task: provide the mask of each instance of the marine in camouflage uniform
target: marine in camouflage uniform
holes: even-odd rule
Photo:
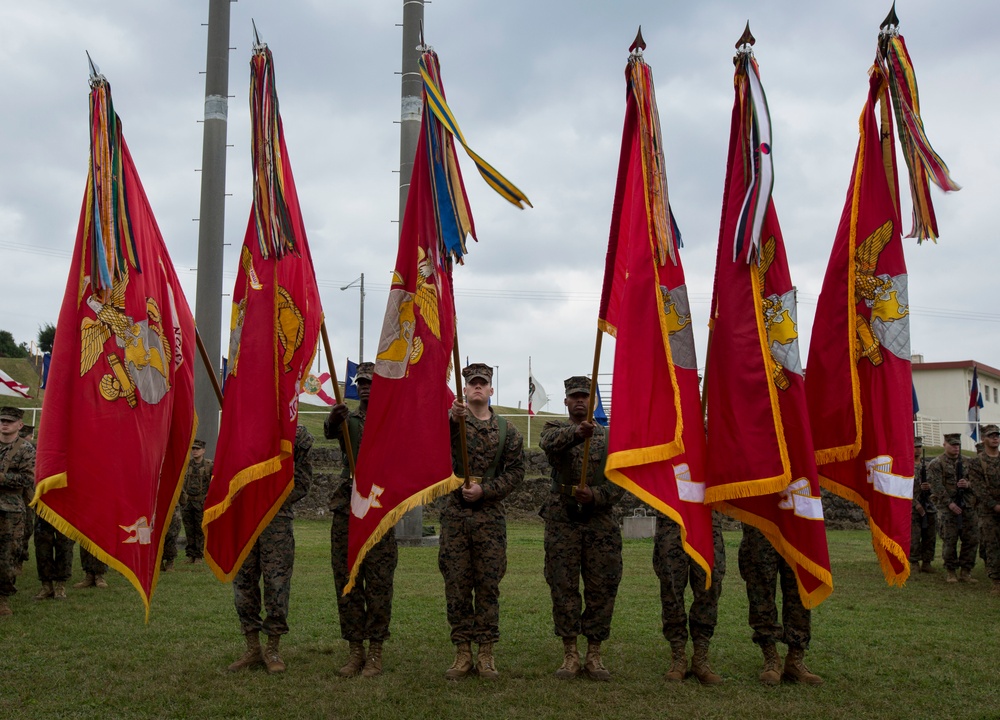
[[[467,406],[456,399],[450,412],[451,419],[453,467],[458,477],[465,477],[460,442],[458,417],[464,417],[471,484],[455,490],[443,499],[438,565],[445,582],[447,616],[456,650],[456,660],[444,675],[449,679],[461,679],[475,670],[481,678],[492,679],[499,677],[493,655],[493,644],[499,640],[499,587],[507,567],[505,510],[502,501],[524,477],[523,439],[516,428],[494,413],[487,403],[492,393],[492,367],[475,362],[464,369]],[[471,642],[480,644],[475,664],[472,660]]]
[[[161,571],[169,571],[173,569],[177,554],[177,541],[182,527],[181,508],[179,502],[175,507],[173,515],[165,537],[161,561]]]
[[[569,419],[548,421],[542,430],[540,445],[553,469],[550,493],[539,513],[545,520],[544,546],[545,550],[544,575],[550,589],[555,635],[563,639],[564,659],[555,676],[569,680],[582,672],[592,679],[606,681],[611,677],[601,658],[601,645],[609,636],[616,596],[622,576],[622,538],[620,529],[612,514],[612,508],[623,497],[624,489],[606,480],[604,472],[607,455],[607,430],[593,421],[590,412],[590,380],[583,376],[572,376],[564,382]],[[577,642],[579,634],[587,638],[588,646],[585,663],[581,666]],[[584,456],[587,460],[586,482],[581,486]],[[579,590],[581,577],[585,588],[582,599]],[[583,450],[589,437],[589,447],[586,457]]]
[[[20,408],[4,407],[0,409],[0,616],[8,616],[12,614],[8,598],[16,592],[15,584],[16,572],[20,565],[19,555],[21,530],[25,509],[23,492],[34,484],[35,456],[34,446],[27,440],[18,436],[18,432],[21,428],[23,412]]]
[[[81,565],[85,575],[84,579],[72,585],[76,589],[81,589],[90,587],[105,588],[109,587],[104,577],[108,569],[108,565],[92,554],[81,544],[79,547]]]
[[[331,562],[334,575],[342,639],[349,641],[350,652],[348,660],[338,673],[345,678],[362,674],[365,678],[381,675],[383,642],[390,636],[394,573],[398,558],[394,528],[390,528],[375,546],[366,554],[359,567],[354,588],[345,596],[343,591],[349,581],[348,550],[348,532],[353,485],[349,465],[345,459],[340,484],[332,491],[330,500],[331,523]],[[358,365],[355,379],[360,401],[359,407],[351,413],[343,403],[334,406],[324,424],[325,438],[339,440],[342,453],[346,451],[342,431],[345,420],[349,431],[352,453],[356,463],[362,439],[375,363],[365,362]],[[370,643],[366,654],[364,642]]]
[[[923,444],[921,435],[914,438],[914,460],[915,470],[911,516],[911,544],[909,559],[912,565],[919,565],[919,571],[925,573],[935,573],[932,564],[935,556],[937,532],[937,509],[931,499],[931,486],[927,477],[927,463],[923,455]]]
[[[961,456],[961,433],[944,435],[944,453],[933,460],[928,466],[928,479],[932,488],[931,500],[941,511],[940,523],[942,535],[944,563],[948,574],[947,582],[976,582],[971,576],[971,571],[975,563],[979,544],[978,519],[975,514],[976,497],[968,479],[969,461]],[[959,474],[959,464],[963,468]]]
[[[33,478],[31,484],[24,488],[23,497],[25,508],[17,531],[20,535],[19,548],[17,557],[16,574],[21,575],[21,566],[30,559],[29,550],[34,528],[35,511],[29,506],[33,499],[35,487]],[[34,426],[24,425],[19,432],[20,437],[35,445]]]
[[[664,678],[673,681],[682,681],[687,673],[686,644],[690,633],[695,651],[691,671],[702,684],[720,684],[723,678],[713,672],[708,662],[708,650],[717,622],[719,601],[726,569],[726,559],[720,513],[712,512],[714,556],[710,588],[705,588],[706,575],[704,569],[688,555],[683,546],[680,526],[673,520],[661,513],[657,513],[653,555],[653,568],[660,581],[663,636],[671,646],[672,664]],[[685,592],[689,584],[693,593],[693,599],[689,611],[685,613]]]
[[[782,679],[813,685],[823,684],[822,679],[807,669],[802,661],[811,639],[811,611],[803,606],[794,572],[761,531],[743,522],[743,536],[739,550],[738,561],[740,573],[745,582],[749,608],[749,623],[753,631],[752,641],[761,647],[765,663],[760,679],[765,685],[777,685]],[[789,649],[783,672],[780,657],[776,648],[776,642],[784,642]],[[776,588],[779,582],[782,596],[781,622],[779,625],[776,601]]]
[[[981,429],[985,449],[976,458],[968,463],[969,478],[977,498],[977,508],[979,517],[980,549],[985,551],[985,560],[988,577],[992,580],[991,594],[1000,596],[1000,427],[994,424],[988,424]]]
[[[181,514],[186,538],[185,551],[188,563],[197,563],[203,559],[205,538],[202,526],[205,500],[209,487],[213,470],[213,462],[204,458],[206,444],[204,440],[197,439],[192,442],[191,456],[185,476],[181,502]]]
[[[294,487],[270,523],[261,533],[233,581],[234,601],[241,628],[247,646],[243,656],[228,667],[231,672],[263,664],[269,673],[283,672],[286,667],[279,654],[280,637],[289,631],[287,620],[295,545],[293,530],[294,513],[292,506],[306,495],[311,485],[313,473],[310,454],[314,439],[304,426],[298,425],[294,448]],[[261,647],[259,635],[262,630],[268,637],[266,649]],[[261,621],[261,583],[263,587],[263,604],[267,616]]]

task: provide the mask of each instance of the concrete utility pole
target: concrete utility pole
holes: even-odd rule
[[[224,248],[229,56],[230,28],[230,0],[210,0],[209,7],[201,196],[200,205],[198,263],[195,319],[208,354],[214,364],[221,361],[222,283]],[[211,380],[195,350],[191,347],[192,359],[203,369],[195,371],[195,405],[199,420],[198,436],[206,442],[208,455],[214,458],[219,428],[219,405]]]
[[[422,100],[423,86],[418,64],[420,53],[417,48],[421,41],[424,6],[423,0],[403,0],[402,55],[399,197],[398,219],[401,230],[419,135],[422,112]],[[396,527],[397,543],[405,545],[423,545],[423,507],[419,506],[404,515]]]

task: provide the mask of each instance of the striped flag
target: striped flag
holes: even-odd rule
[[[28,386],[18,382],[4,372],[0,370],[0,396],[7,396],[25,398],[30,398],[29,394],[30,389]]]
[[[978,433],[979,427],[980,411],[984,406],[984,402],[982,394],[979,387],[978,378],[978,369],[974,366],[969,398],[968,413],[968,417],[970,432],[970,436],[975,443],[979,441]]]

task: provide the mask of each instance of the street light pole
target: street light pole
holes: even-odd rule
[[[340,288],[343,291],[359,283],[360,295],[360,311],[359,334],[359,348],[358,363],[363,362],[364,328],[364,301],[365,297],[364,280],[364,273],[361,273],[360,277],[347,285]]]

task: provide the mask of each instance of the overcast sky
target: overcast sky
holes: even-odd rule
[[[802,358],[806,358],[816,301],[846,194],[879,24],[890,7],[867,0],[833,2],[704,0],[700,2],[539,0],[436,0],[425,7],[425,38],[440,56],[445,91],[468,143],[530,196],[534,209],[518,210],[490,191],[463,153],[461,160],[480,242],[471,243],[466,265],[455,270],[460,351],[468,359],[499,366],[497,393],[501,405],[526,405],[528,360],[559,410],[563,378],[592,368],[598,306],[625,107],[624,70],[630,45],[641,23],[662,122],[670,197],[685,243],[682,254],[703,367],[732,103],[733,50],[748,18],[773,125],[774,197],[798,294]],[[174,2],[35,0],[0,4],[6,106],[0,121],[0,277],[6,302],[0,325],[21,341],[33,340],[40,325],[57,320],[85,187],[88,151],[88,50],[109,81],[127,141],[192,308],[195,300],[206,45],[207,0]],[[230,293],[250,206],[248,88],[253,19],[273,53],[284,128],[338,367],[358,355],[359,290],[339,288],[366,274],[364,357],[373,360],[395,257],[397,232],[402,1],[398,0],[241,0],[232,4],[229,127],[225,293]],[[1000,313],[996,288],[1000,143],[993,137],[1000,108],[992,29],[1000,25],[1000,6],[993,0],[900,0],[896,10],[915,66],[927,135],[963,189],[946,196],[932,189],[941,235],[938,245],[906,240],[913,351],[932,361],[972,359],[1000,367]],[[601,373],[612,371],[614,341],[606,340]],[[903,181],[904,229],[909,229],[909,196]],[[221,316],[228,335],[228,296]]]

